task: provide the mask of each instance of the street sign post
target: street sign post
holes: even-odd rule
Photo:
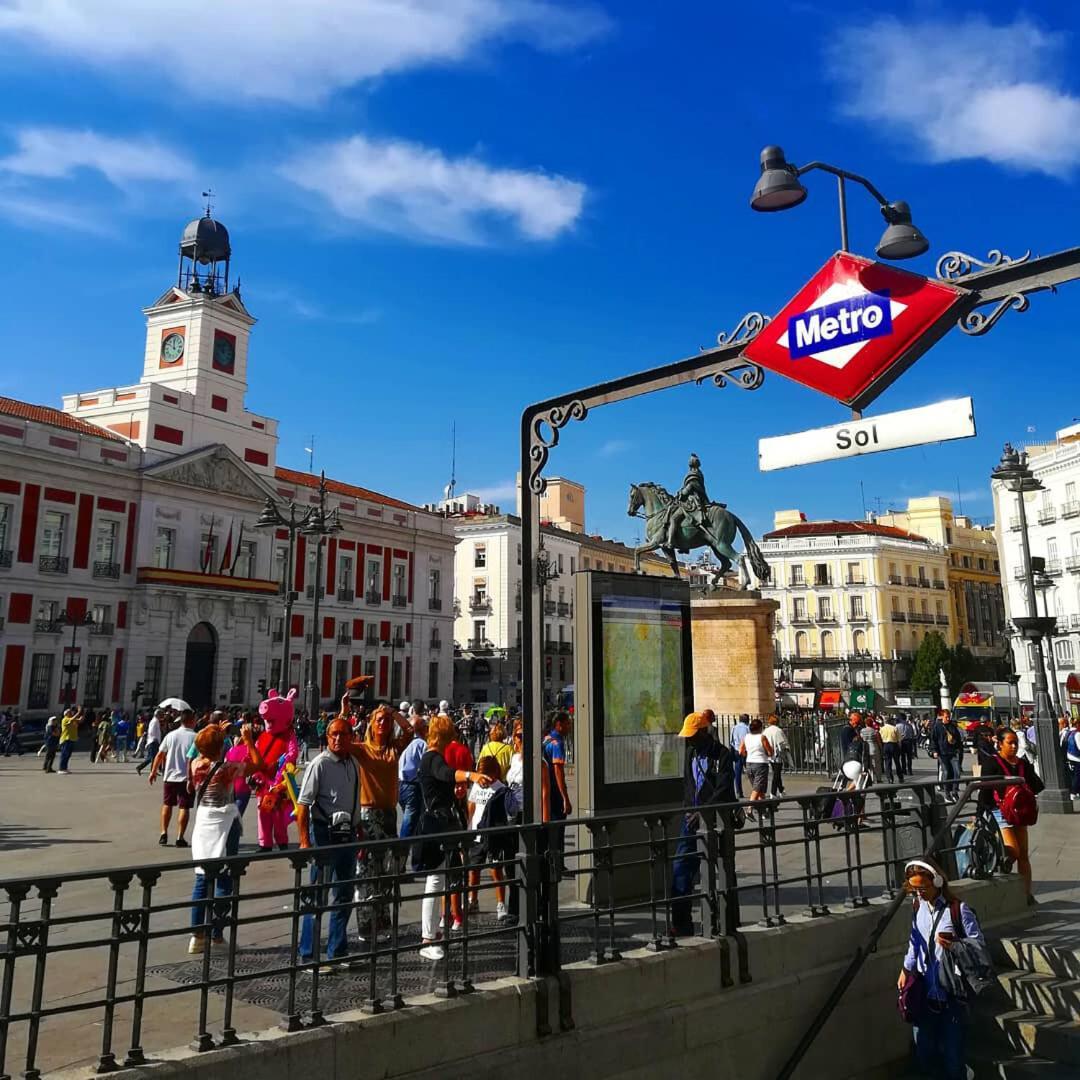
[[[961,289],[842,251],[833,256],[743,350],[748,360],[834,398],[858,411],[865,407],[955,324],[971,305],[971,297]]]
[[[761,471],[771,471],[809,463],[848,458],[893,449],[970,437],[976,434],[972,398],[964,397],[917,408],[849,421],[842,424],[759,440],[759,466]]]

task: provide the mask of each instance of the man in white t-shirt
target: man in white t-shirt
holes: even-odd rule
[[[775,715],[770,715],[768,724],[763,733],[773,751],[769,761],[770,769],[770,796],[775,797],[782,796],[785,792],[782,775],[785,753],[789,751],[790,744]]]
[[[194,728],[195,718],[194,712],[187,704],[180,713],[180,725],[168,733],[162,741],[151,767],[149,783],[153,785],[159,772],[163,772],[163,803],[161,811],[161,831],[158,844],[165,847],[168,842],[168,830],[174,805],[178,808],[178,829],[175,843],[177,848],[185,848],[189,846],[185,838],[193,797],[188,784],[188,752],[194,742],[195,736]]]

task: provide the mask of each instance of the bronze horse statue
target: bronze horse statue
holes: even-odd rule
[[[668,546],[668,524],[671,511],[676,502],[675,497],[657,483],[631,484],[627,512],[629,516],[643,516],[646,523],[646,543],[635,549],[635,570],[640,571],[640,555],[661,549],[669,560],[676,577],[681,576],[676,551],[686,551],[705,546],[711,549],[719,561],[718,578],[743,559],[731,546],[737,532],[742,538],[750,566],[758,580],[767,583],[771,577],[770,567],[744,522],[725,507],[715,503],[709,503],[701,512],[702,526],[685,519],[676,531],[675,547]],[[743,576],[747,576],[743,565]]]

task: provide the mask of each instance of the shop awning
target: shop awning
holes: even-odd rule
[[[818,703],[818,707],[824,709],[834,708],[840,704],[841,694],[841,690],[822,690],[819,697]]]

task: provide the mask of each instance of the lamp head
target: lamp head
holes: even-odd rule
[[[268,496],[264,507],[254,525],[255,528],[262,528],[275,527],[282,523],[283,521],[274,501]]]
[[[896,260],[914,257],[925,253],[929,247],[929,241],[912,222],[910,205],[902,200],[882,206],[882,213],[888,224],[876,249],[877,255],[882,258]]]
[[[749,203],[755,211],[766,212],[780,211],[797,205],[807,198],[807,191],[800,181],[795,167],[787,162],[780,146],[768,146],[761,152],[760,165],[761,172]]]

